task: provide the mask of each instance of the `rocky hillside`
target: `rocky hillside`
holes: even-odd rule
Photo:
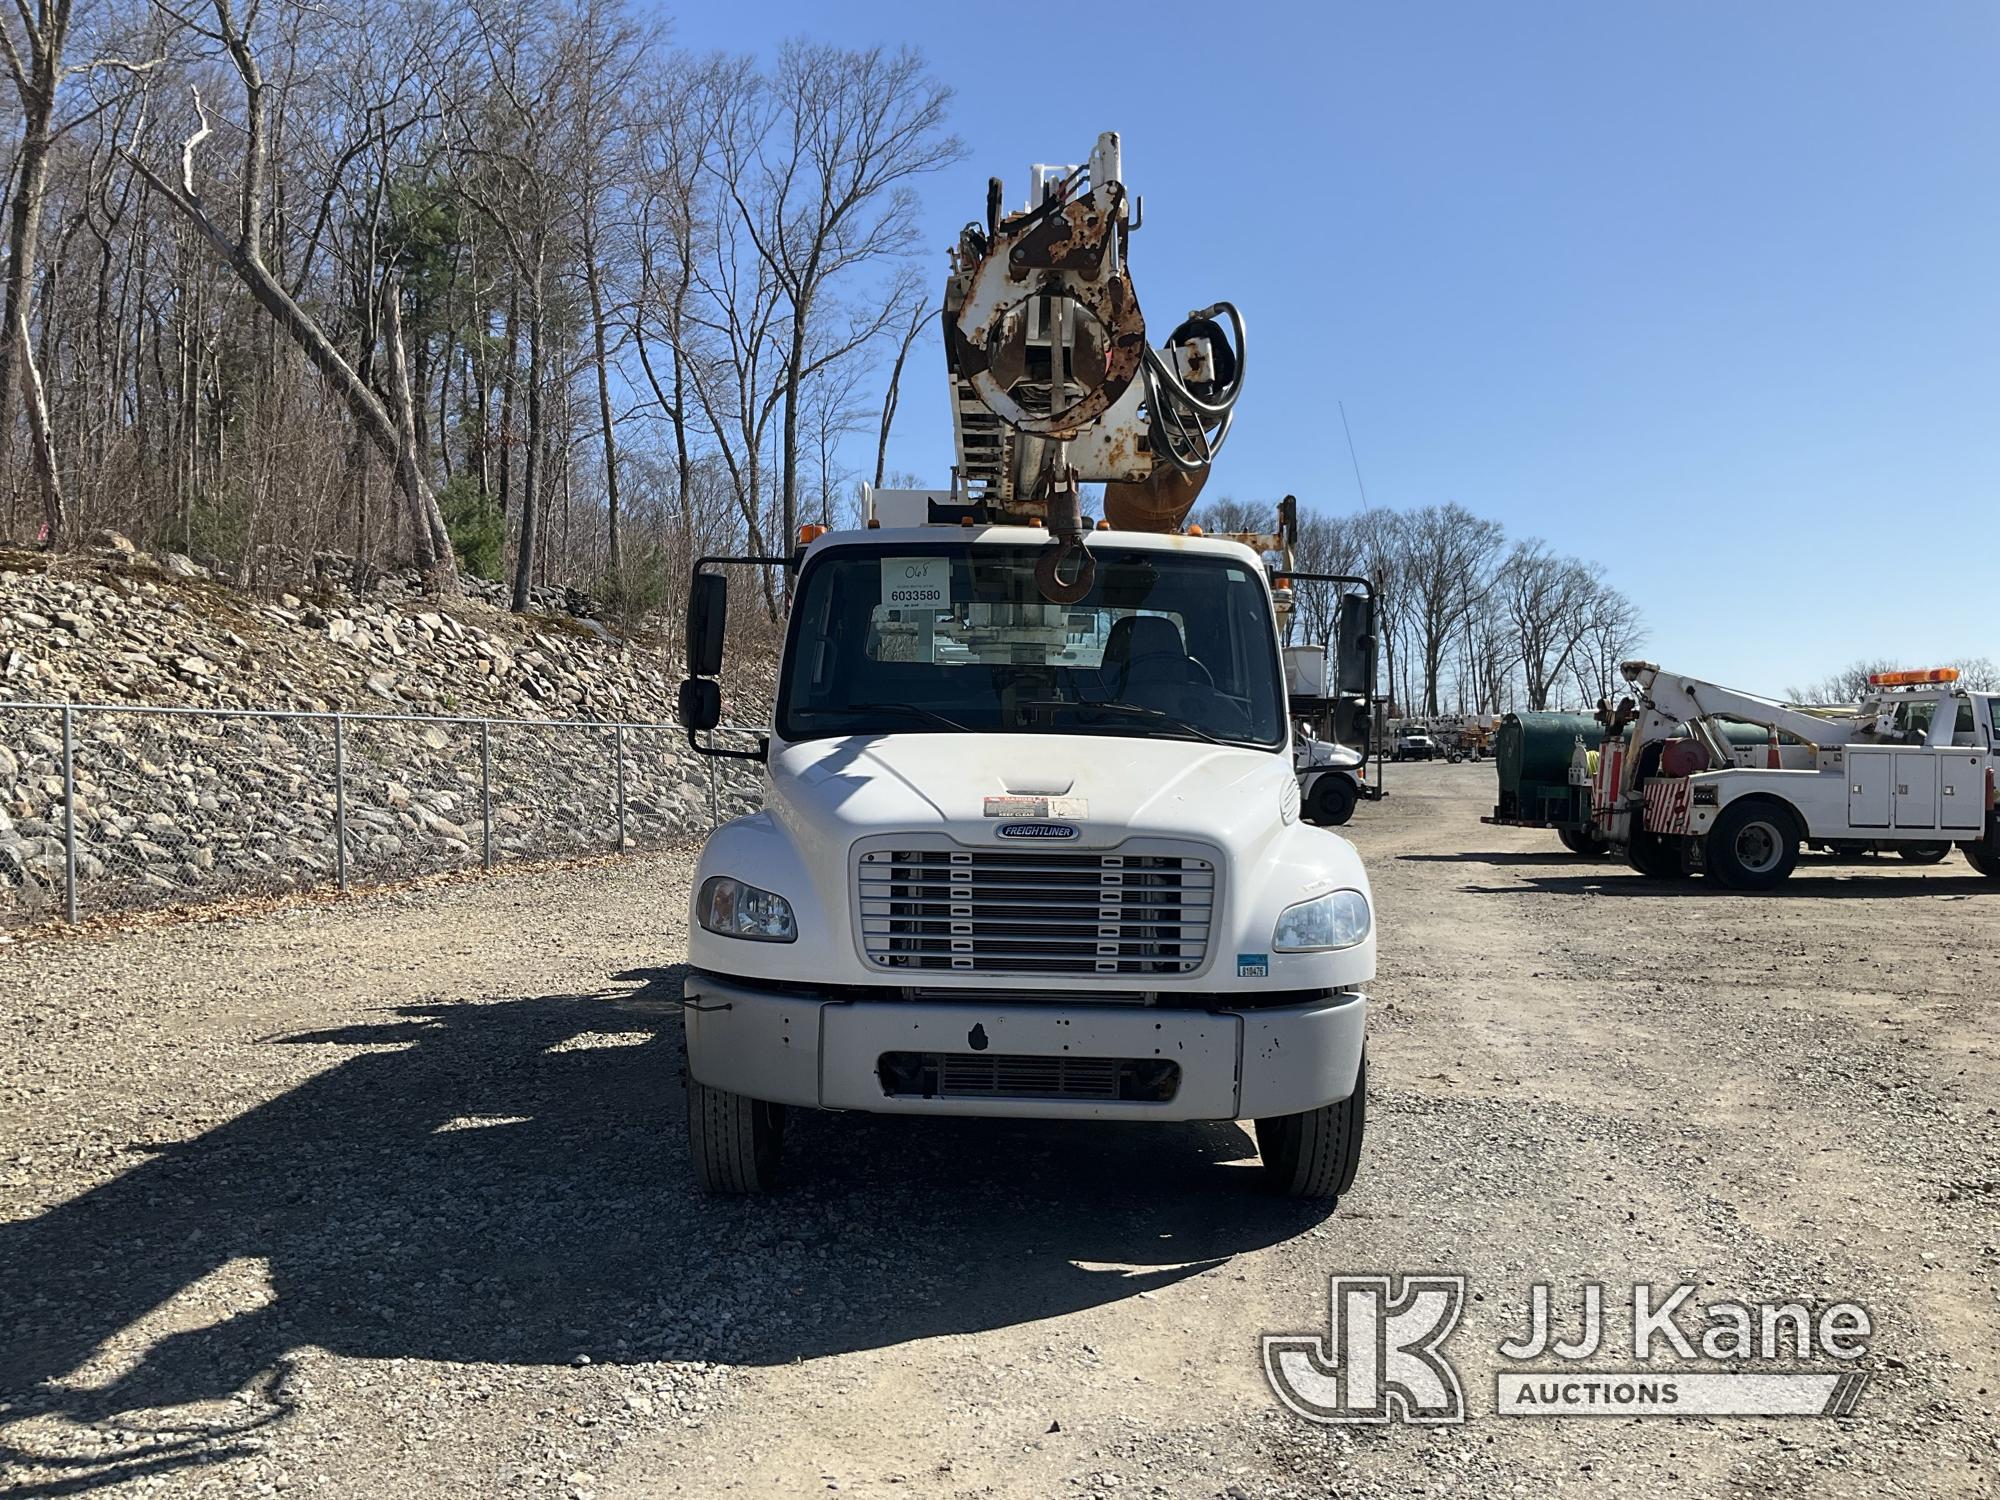
[[[330,881],[396,878],[485,862],[657,845],[708,827],[712,806],[725,814],[756,799],[756,768],[694,755],[670,719],[677,670],[660,637],[561,612],[516,617],[470,596],[446,604],[394,589],[361,598],[328,587],[312,596],[247,594],[215,582],[185,558],[151,559],[109,534],[91,554],[62,560],[31,553],[0,554],[0,924],[59,910],[64,868],[61,714],[19,706],[35,702],[187,708],[183,715],[94,710],[75,714],[79,904],[87,912]],[[760,722],[769,687],[753,679],[735,715]],[[353,715],[336,732],[331,718],[284,718],[241,710]],[[411,716],[439,716],[493,724],[413,722]]]
[[[177,553],[158,563],[107,532],[94,556],[66,561],[34,553],[0,554],[0,699],[453,714],[481,717],[572,717],[660,722],[670,719],[674,668],[658,635],[622,635],[600,621],[558,613],[517,616],[468,596],[446,605],[402,594],[358,598],[328,589],[309,599],[289,592],[263,597],[226,588]]]

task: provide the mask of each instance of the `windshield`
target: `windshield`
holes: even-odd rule
[[[849,547],[825,551],[808,563],[799,581],[777,709],[777,734],[787,741],[878,732],[1040,732],[1196,739],[1275,748],[1286,742],[1279,660],[1267,592],[1253,565],[1223,556],[1093,547],[1097,573],[1091,591],[1074,605],[1044,600],[1032,572],[1042,547],[980,546],[955,541],[881,551]]]

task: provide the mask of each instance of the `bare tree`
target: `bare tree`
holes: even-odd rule
[[[1310,513],[1301,516],[1294,558],[1302,572],[1352,575],[1360,571],[1362,547],[1349,518]],[[1332,638],[1341,587],[1322,583],[1300,582],[1294,584],[1297,617],[1311,643],[1324,643]]]
[[[725,184],[746,230],[784,299],[788,325],[782,370],[781,532],[788,537],[796,527],[802,389],[815,364],[830,365],[887,329],[902,300],[894,295],[872,302],[873,313],[855,320],[843,341],[823,345],[816,361],[809,356],[823,312],[847,278],[907,253],[917,235],[915,180],[960,158],[964,148],[944,127],[951,90],[931,76],[916,51],[850,50],[795,40],[784,47],[774,77],[755,108],[738,113],[725,137]]]
[[[1501,528],[1455,504],[1425,507],[1406,515],[1404,562],[1411,627],[1423,669],[1423,695],[1427,713],[1440,713],[1440,683],[1447,650],[1461,625],[1493,584],[1493,564],[1502,544]]]
[[[1582,648],[1572,657],[1572,672],[1577,682],[1581,704],[1588,707],[1603,699],[1615,699],[1626,688],[1618,666],[1630,658],[1644,636],[1638,610],[1631,600],[1614,588],[1601,585],[1587,603]]]
[[[891,428],[899,405],[901,380],[908,357],[921,332],[938,317],[941,308],[930,299],[927,289],[917,287],[908,301],[909,310],[892,364],[882,405],[878,431],[873,483],[878,488],[883,486]]]
[[[198,91],[191,95],[199,125],[182,143],[178,181],[171,181],[134,151],[124,154],[152,189],[202,235],[276,324],[292,339],[347,406],[358,425],[402,478],[419,565],[435,578],[449,577],[455,569],[452,545],[436,501],[419,465],[406,462],[402,431],[375,390],[365,384],[313,316],[302,307],[266,265],[264,257],[268,88],[250,35],[258,13],[258,0],[252,0],[239,20],[232,0],[214,0],[214,29],[187,24],[222,45],[241,85],[244,103],[237,221],[232,231],[213,218],[203,204],[194,180],[196,152],[214,131]]]
[[[1539,538],[1517,542],[1498,575],[1497,592],[1514,637],[1515,651],[1523,677],[1527,707],[1532,710],[1546,710],[1573,657],[1590,631],[1601,584],[1588,566],[1575,559],[1555,556]]]
[[[17,0],[12,19],[0,14],[0,51],[22,107],[22,131],[12,166],[12,190],[8,207],[8,257],[0,319],[0,463],[5,459],[11,441],[13,379],[18,367],[43,502],[45,533],[51,545],[57,544],[65,531],[67,516],[47,402],[30,326],[29,303],[48,191],[49,158],[63,127],[58,121],[59,93],[66,79],[112,68],[129,75],[143,75],[159,63],[97,56],[72,65],[64,61],[74,19],[73,0],[40,0],[32,11],[25,0]]]

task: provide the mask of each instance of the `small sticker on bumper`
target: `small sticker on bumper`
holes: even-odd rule
[[[1237,976],[1244,978],[1259,978],[1268,977],[1269,969],[1269,954],[1260,953],[1238,954],[1237,961]]]

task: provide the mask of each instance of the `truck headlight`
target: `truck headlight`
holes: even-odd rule
[[[1360,892],[1343,888],[1292,906],[1281,913],[1272,936],[1272,949],[1283,952],[1301,952],[1344,949],[1355,945],[1367,937],[1372,922],[1368,899]]]
[[[695,903],[696,917],[702,927],[716,934],[755,941],[792,942],[798,937],[792,908],[786,898],[728,876],[712,876],[702,884]]]

